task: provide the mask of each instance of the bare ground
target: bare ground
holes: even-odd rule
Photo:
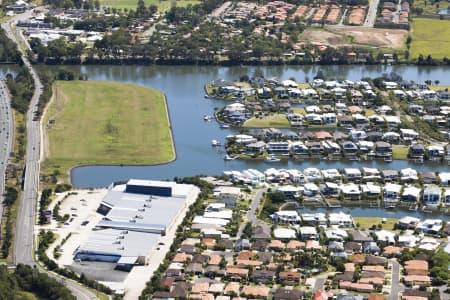
[[[405,30],[391,29],[369,28],[345,26],[331,26],[323,30],[306,29],[302,35],[302,40],[315,44],[320,44],[339,48],[337,47],[351,46],[352,44],[378,47],[395,48],[399,48],[403,47],[404,40],[408,32]]]

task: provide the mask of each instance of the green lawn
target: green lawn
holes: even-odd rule
[[[374,225],[377,225],[382,223],[382,218],[380,217],[354,217],[354,224],[359,223],[361,229],[367,229]],[[394,224],[398,222],[398,219],[394,218],[386,218],[386,223],[382,225],[382,229],[389,230],[393,230],[394,226]]]
[[[154,164],[163,163],[173,160],[175,156],[174,149],[164,95],[156,90],[131,84],[101,81],[64,81],[56,83],[54,97],[44,117],[45,133],[48,141],[45,145],[46,159],[44,163],[44,170],[51,172],[57,169],[64,174],[70,167],[81,164]],[[48,124],[50,120],[54,120],[54,124]]]
[[[395,159],[407,159],[409,149],[408,146],[402,145],[392,145],[392,158]]]
[[[158,7],[158,12],[163,12],[167,10],[171,7],[172,3],[176,4],[176,6],[180,7],[184,7],[190,4],[195,5],[201,2],[197,0],[177,0],[179,1],[173,0],[174,1],[166,0],[144,0],[146,6],[155,5]],[[101,6],[107,6],[120,9],[136,10],[138,0],[100,0]]]
[[[293,108],[293,112],[299,114],[304,115],[305,117],[306,113],[306,112],[304,108]]]
[[[417,58],[421,53],[425,59],[427,55],[430,55],[434,58],[450,57],[450,20],[424,19],[417,18],[411,23],[413,24],[411,49],[410,58]]]
[[[248,120],[244,123],[244,127],[256,128],[275,127],[281,128],[286,127],[290,127],[290,125],[286,115],[282,114],[274,114],[276,115],[271,115],[266,117],[260,118],[252,118]]]

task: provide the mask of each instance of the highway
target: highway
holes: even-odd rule
[[[26,56],[25,50],[21,48],[20,43],[27,45],[21,33],[14,32],[15,24],[19,21],[27,19],[32,15],[32,11],[28,11],[24,13],[16,16],[1,24],[8,37],[16,43],[22,54],[22,59],[24,64],[29,70],[34,80],[35,88],[26,118],[27,140],[25,159],[26,166],[23,187],[22,196],[17,216],[16,231],[16,235],[14,249],[14,261],[16,264],[21,263],[29,265],[35,265],[33,249],[34,235],[37,207],[36,207],[39,185],[40,161],[40,129],[41,125],[39,119],[35,118],[38,108],[37,104],[42,91],[42,84],[36,72]],[[62,281],[78,299],[98,299],[95,295],[81,286],[69,280]],[[48,272],[51,277],[61,278],[52,273]]]
[[[11,151],[12,151],[14,135],[14,126],[10,104],[10,100],[9,93],[4,82],[0,80],[0,216],[4,215],[3,214],[3,206],[5,187],[5,175],[9,157]]]

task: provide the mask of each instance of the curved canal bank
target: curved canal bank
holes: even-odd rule
[[[274,77],[285,79],[294,78],[298,81],[312,80],[320,69],[328,78],[357,80],[366,77],[377,77],[384,73],[397,72],[405,79],[419,81],[440,79],[440,85],[450,85],[450,69],[443,67],[391,66],[288,66],[254,67],[248,66],[236,67],[196,66],[65,66],[64,68],[87,75],[89,79],[130,82],[159,89],[166,95],[178,159],[169,164],[157,166],[82,166],[74,168],[71,173],[72,183],[79,187],[94,187],[107,186],[113,181],[131,178],[142,178],[169,179],[196,174],[222,174],[223,171],[232,169],[239,170],[250,168],[264,170],[270,167],[303,169],[312,166],[320,168],[370,167],[382,169],[399,169],[409,167],[419,170],[442,171],[450,171],[450,166],[435,163],[415,164],[405,161],[395,161],[388,163],[381,161],[345,161],[303,160],[276,163],[270,166],[260,161],[246,161],[242,160],[224,161],[224,148],[211,147],[211,140],[215,139],[223,142],[227,135],[238,133],[233,129],[222,129],[215,121],[209,122],[203,120],[203,115],[212,115],[216,109],[225,105],[226,101],[205,99],[204,84],[213,79],[237,80],[242,75],[262,75],[267,78]],[[59,67],[41,66],[48,71]]]

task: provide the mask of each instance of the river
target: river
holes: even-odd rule
[[[447,165],[431,164],[413,165],[407,161],[395,161],[391,163],[376,161],[359,162],[355,161],[323,161],[317,160],[291,161],[278,164],[268,165],[260,161],[246,161],[238,160],[226,162],[222,159],[224,154],[210,145],[212,139],[224,140],[226,136],[234,132],[228,129],[220,129],[216,122],[204,122],[203,115],[212,114],[215,107],[221,107],[225,105],[224,101],[204,99],[203,85],[208,81],[219,78],[236,81],[242,74],[255,75],[262,75],[267,78],[274,77],[285,79],[293,77],[298,81],[311,80],[320,69],[329,78],[358,80],[364,77],[376,77],[394,71],[400,74],[406,79],[422,81],[427,79],[440,80],[441,84],[450,85],[450,69],[443,67],[391,66],[283,66],[261,67],[171,66],[66,66],[65,68],[86,74],[90,80],[106,80],[128,82],[156,88],[164,92],[167,97],[177,154],[177,159],[169,164],[154,166],[85,166],[74,168],[72,172],[72,183],[81,188],[107,186],[113,181],[134,178],[172,179],[176,176],[180,177],[198,174],[219,175],[225,170],[253,168],[264,170],[269,167],[297,168],[302,169],[312,166],[323,168],[338,168],[368,166],[383,169],[398,169],[411,166],[419,170],[441,171],[450,169]],[[53,70],[55,66],[41,66]]]

